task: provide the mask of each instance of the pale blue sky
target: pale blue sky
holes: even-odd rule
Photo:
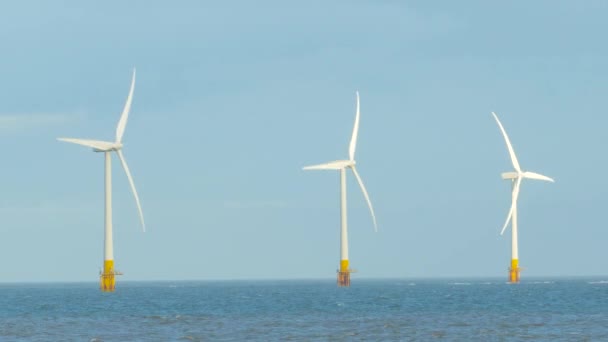
[[[114,159],[114,228],[116,265],[125,280],[272,278],[333,278],[338,264],[338,174],[334,172],[303,172],[302,166],[346,157],[353,122],[355,89],[361,91],[361,124],[356,160],[377,212],[379,228],[377,235],[355,180],[349,176],[348,188],[351,265],[360,271],[355,277],[430,277],[505,276],[510,257],[510,234],[498,235],[510,205],[510,184],[499,177],[511,167],[504,141],[490,113],[496,110],[510,136],[523,168],[556,178],[556,184],[525,181],[520,198],[520,263],[525,269],[522,277],[568,275],[608,275],[608,236],[605,220],[608,197],[606,141],[608,80],[607,5],[604,1],[433,2],[423,1],[308,1],[299,3],[227,1],[203,4],[199,1],[111,1],[100,5],[66,2],[23,1],[0,5],[0,143],[3,147],[0,258],[4,261],[0,281],[96,281],[103,253],[103,155],[54,140],[60,136],[111,140],[128,91],[132,66],[138,71],[132,111],[124,138],[125,152],[141,198],[149,232],[141,234],[134,202],[118,160]]]

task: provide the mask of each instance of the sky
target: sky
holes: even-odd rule
[[[510,255],[510,231],[499,235],[510,205],[510,184],[499,173],[512,170],[506,146],[491,113],[496,111],[510,137],[522,168],[555,178],[556,182],[523,181],[519,202],[520,263],[524,277],[567,276],[608,276],[608,233],[605,216],[608,204],[606,139],[608,79],[608,47],[606,41],[608,6],[604,1],[331,1],[286,2],[282,1],[164,1],[50,2],[25,0],[0,4],[0,143],[2,150],[0,213],[0,257],[3,261],[0,282],[97,281],[103,258],[103,156],[84,147],[58,142],[57,136],[112,140],[128,91],[132,69],[137,67],[137,81],[123,147],[141,199],[147,231],[142,233],[135,203],[117,157],[113,158],[114,248],[116,268],[125,274],[118,280],[188,280],[334,278],[339,260],[339,175],[332,171],[301,171],[303,166],[347,158],[358,90],[361,96],[361,119],[356,161],[376,211],[379,230],[376,234],[364,199],[351,173],[347,181],[350,260],[356,278],[507,277]]]

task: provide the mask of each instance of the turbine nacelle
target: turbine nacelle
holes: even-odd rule
[[[505,172],[501,174],[502,179],[507,180],[511,180],[516,179],[521,175],[517,172]]]
[[[123,148],[123,144],[121,143],[114,143],[110,148],[106,149],[100,149],[94,148],[93,151],[96,152],[107,152],[118,151],[122,149]]]

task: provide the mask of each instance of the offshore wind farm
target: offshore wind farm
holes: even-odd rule
[[[388,341],[477,340],[608,341],[608,230],[604,226],[608,197],[605,96],[608,92],[608,45],[602,43],[608,30],[608,4],[601,2],[425,2],[421,1],[245,2],[74,2],[69,5],[35,0],[3,3],[0,13],[0,144],[2,153],[0,212],[0,341],[88,341],[345,340]]]
[[[565,268],[573,275],[602,274],[602,230],[595,230],[603,204],[601,129],[604,122],[597,100],[602,79],[596,71],[591,85],[586,73],[569,75],[568,86],[559,83],[563,78],[546,70],[552,65],[519,59],[471,46],[453,51],[470,53],[481,61],[449,59],[449,66],[438,49],[422,49],[430,58],[402,52],[383,57],[372,53],[376,40],[364,35],[365,29],[350,23],[344,27],[354,36],[334,29],[329,19],[319,23],[337,39],[362,36],[353,53],[327,53],[323,63],[307,53],[301,61],[259,37],[262,29],[249,32],[245,37],[264,50],[247,49],[231,34],[225,46],[175,25],[169,27],[186,38],[177,42],[161,34],[157,45],[146,39],[156,26],[143,21],[142,40],[99,31],[107,26],[98,14],[89,13],[90,22],[70,16],[83,26],[83,34],[63,41],[54,50],[66,54],[48,59],[60,67],[50,69],[45,63],[23,64],[17,54],[6,56],[14,69],[4,69],[7,77],[2,89],[4,144],[16,147],[6,151],[7,202],[5,218],[9,236],[5,257],[23,254],[22,245],[36,251],[5,267],[7,281],[84,281],[92,276],[83,270],[97,269],[100,254],[86,248],[104,237],[94,235],[94,215],[102,210],[105,190],[88,178],[104,179],[98,154],[76,156],[66,145],[48,144],[60,136],[105,137],[120,118],[115,103],[128,92],[119,86],[132,66],[138,66],[135,115],[129,115],[127,157],[140,196],[145,199],[146,221],[156,233],[142,235],[127,227],[137,226],[128,178],[113,177],[113,236],[116,246],[125,280],[162,279],[333,278],[335,267],[327,267],[327,260],[338,259],[339,232],[333,236],[321,227],[340,227],[337,198],[318,195],[337,185],[333,176],[301,172],[300,168],[324,156],[338,156],[346,152],[355,122],[343,117],[344,104],[354,103],[354,89],[359,89],[363,98],[356,166],[369,190],[382,229],[376,235],[357,227],[371,224],[364,195],[348,194],[348,247],[360,277],[503,276],[502,263],[512,258],[506,240],[488,233],[513,202],[492,175],[503,171],[505,146],[485,117],[494,107],[508,122],[509,134],[523,150],[515,151],[536,170],[552,170],[559,184],[547,188],[540,182],[527,183],[516,214],[521,227],[519,249],[525,252],[526,276],[558,276]],[[287,32],[263,32],[276,42],[297,44],[310,53],[326,40],[297,15],[294,22],[284,22]],[[71,50],[96,34],[105,47],[124,38],[129,56],[109,55],[101,65],[97,55],[88,50]],[[555,259],[571,244],[588,247],[558,267]],[[395,13],[382,6],[354,5],[357,15]],[[148,10],[156,15],[192,13],[183,7]],[[62,268],[39,270],[37,252]],[[191,58],[183,62],[193,67],[175,67],[167,51]],[[34,234],[42,241],[81,241],[61,248],[29,239]],[[217,49],[191,51],[188,42],[198,39]],[[247,52],[266,51],[286,64],[256,56],[249,62]],[[479,31],[460,28],[463,35],[470,34],[491,45]],[[565,228],[575,225],[587,234],[562,234]],[[347,187],[358,192],[356,177],[347,177]],[[5,22],[20,28],[24,23],[5,16]],[[394,31],[382,31],[393,41],[401,39]],[[450,267],[455,258],[472,267]],[[306,32],[310,39],[290,39],[298,32]],[[497,35],[510,37],[510,31],[494,28]],[[35,47],[27,46],[27,56],[38,56]],[[63,35],[52,25],[45,28],[58,37]],[[25,31],[22,42],[38,39]],[[239,267],[245,259],[256,267]],[[552,227],[552,234],[540,237],[547,227]],[[544,244],[543,253],[530,247]],[[393,5],[397,11],[409,11],[403,6]],[[389,23],[403,27],[393,16]],[[451,9],[455,17],[465,13]],[[196,20],[184,20],[198,28]],[[383,66],[372,72],[369,65]],[[39,232],[30,229],[52,226]]]

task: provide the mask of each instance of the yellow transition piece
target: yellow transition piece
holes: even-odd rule
[[[106,292],[111,292],[115,291],[115,281],[114,260],[104,260],[104,268],[103,272],[100,276],[100,287],[101,291]]]

